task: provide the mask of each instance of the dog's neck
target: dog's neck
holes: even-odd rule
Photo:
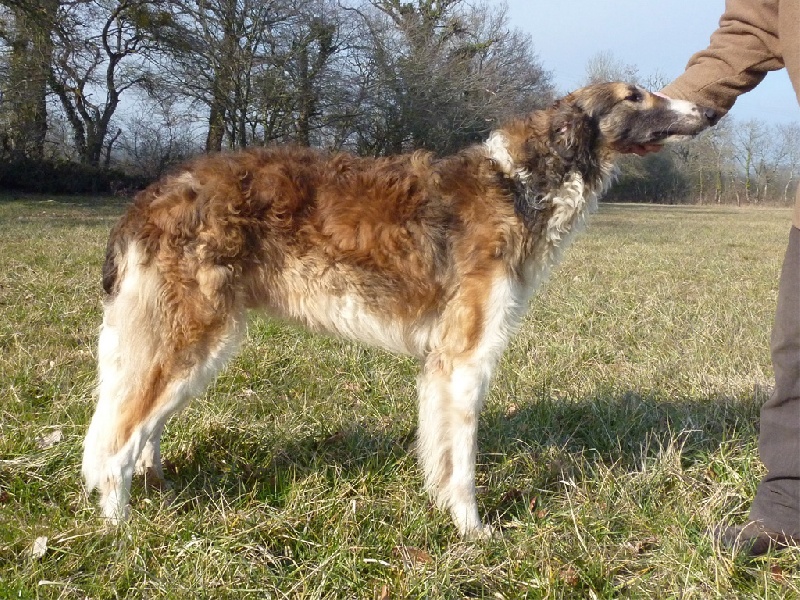
[[[529,173],[516,173],[511,179],[513,194],[514,207],[515,211],[525,225],[527,229],[533,232],[547,209],[552,206],[551,199],[552,194],[547,194],[539,186],[532,183],[532,178]]]
[[[484,153],[494,166],[510,184],[513,197],[515,211],[528,230],[534,233],[547,229],[549,237],[562,234],[567,223],[571,223],[573,218],[566,219],[558,218],[560,213],[567,212],[574,217],[571,213],[593,210],[597,200],[607,189],[614,177],[615,171],[614,156],[603,153],[596,160],[586,164],[577,162],[565,171],[555,169],[536,174],[526,166],[515,161],[509,149],[508,140],[502,131],[494,131],[483,145]],[[546,167],[551,161],[544,159],[543,163]],[[555,217],[555,229],[550,222]]]

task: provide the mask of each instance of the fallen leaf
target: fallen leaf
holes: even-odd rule
[[[319,442],[319,446],[324,446],[340,444],[344,440],[346,439],[346,432],[339,430],[323,439],[323,440]]]
[[[774,564],[770,566],[770,573],[773,579],[774,580],[779,583],[785,583],[785,579],[784,575],[783,570],[779,565]]]
[[[45,536],[40,536],[35,539],[32,547],[30,553],[32,557],[37,559],[41,558],[46,554],[47,548],[48,538]]]
[[[394,547],[393,554],[401,559],[406,567],[413,567],[426,564],[433,562],[433,559],[429,553],[424,550],[417,548],[402,546]]]
[[[383,585],[377,600],[390,600],[391,596],[388,585]]]
[[[52,447],[61,442],[63,437],[63,433],[61,429],[57,428],[48,433],[37,438],[37,446],[41,449],[47,449]]]
[[[579,577],[577,571],[570,565],[569,565],[559,571],[559,577],[564,584],[571,587],[575,587],[579,582]]]
[[[507,505],[515,503],[523,499],[524,495],[523,491],[519,489],[515,488],[511,488],[504,493],[501,497],[499,503],[501,505]]]
[[[635,554],[643,554],[650,551],[656,547],[658,541],[656,537],[645,538],[645,539],[630,543],[628,546]]]

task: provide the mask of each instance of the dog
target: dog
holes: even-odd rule
[[[264,148],[202,157],[142,191],[110,233],[103,270],[104,316],[99,338],[97,406],[85,439],[82,470],[88,491],[99,490],[102,514],[114,523],[128,517],[131,481],[135,471],[162,482],[160,440],[166,421],[204,388],[234,354],[244,334],[248,311],[254,310],[307,327],[416,357],[420,361],[417,448],[427,490],[440,509],[448,510],[460,534],[468,538],[487,535],[476,504],[475,475],[478,418],[493,372],[531,297],[577,233],[613,178],[615,158],[642,145],[661,144],[694,136],[716,121],[714,110],[647,92],[639,86],[616,82],[588,86],[492,132],[486,141],[443,159],[423,151],[384,158],[364,158],[297,147]]]

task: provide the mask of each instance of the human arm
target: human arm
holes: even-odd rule
[[[726,6],[717,30],[711,35],[709,46],[691,57],[684,73],[661,91],[667,96],[689,100],[715,109],[721,117],[732,107],[737,97],[758,85],[769,71],[778,70],[784,66],[778,35],[779,0],[726,0]]]
[[[738,96],[756,87],[764,78],[769,71],[781,69],[784,65],[778,36],[779,0],[726,0],[726,6],[717,30],[711,35],[709,46],[691,57],[684,73],[662,90],[662,95],[691,101],[701,105],[714,108],[720,118],[730,110]],[[652,145],[632,148],[631,152],[640,156],[659,151],[661,146]]]

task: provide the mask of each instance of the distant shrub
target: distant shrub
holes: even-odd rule
[[[627,202],[680,203],[688,201],[692,195],[692,183],[684,172],[678,168],[674,159],[668,152],[664,151],[657,154],[652,154],[642,159],[635,157],[623,157],[619,162],[619,177],[603,200],[609,202]]]
[[[133,191],[144,188],[149,182],[141,176],[133,176],[118,170],[92,166],[66,161],[36,160],[25,158],[0,160],[0,189],[37,193],[92,194],[114,194],[123,191]]]

